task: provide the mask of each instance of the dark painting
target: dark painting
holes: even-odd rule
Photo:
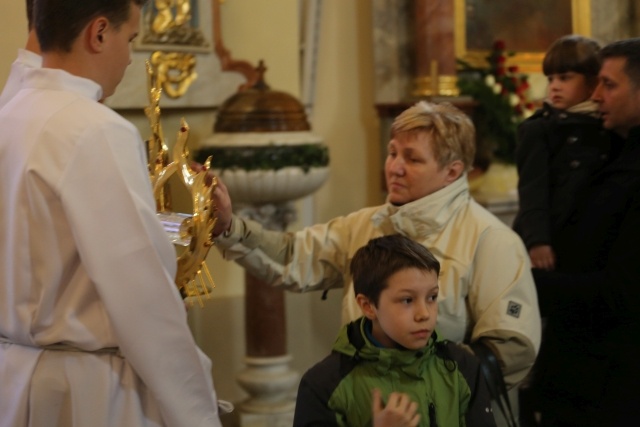
[[[564,35],[572,33],[572,0],[466,0],[465,4],[466,40],[466,49],[472,51],[484,51],[489,50],[495,40],[501,40],[505,42],[508,50],[522,52],[544,52],[553,41]]]

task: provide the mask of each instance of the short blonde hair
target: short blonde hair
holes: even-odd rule
[[[425,101],[420,101],[400,114],[394,121],[391,127],[391,138],[401,133],[417,133],[426,132],[432,136],[432,147],[435,158],[441,168],[456,160],[462,161],[467,172],[472,169],[476,149],[475,134],[475,129],[470,117],[449,103],[436,104]]]

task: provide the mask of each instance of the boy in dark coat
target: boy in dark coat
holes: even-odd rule
[[[534,268],[552,270],[562,263],[563,254],[559,253],[556,244],[557,235],[565,225],[578,200],[583,196],[589,177],[608,160],[610,147],[606,133],[602,127],[596,103],[589,99],[596,85],[600,62],[598,58],[599,45],[594,40],[576,35],[569,35],[556,40],[546,53],[543,62],[543,71],[548,79],[548,97],[542,108],[519,126],[516,156],[519,178],[518,188],[520,208],[514,223],[514,229],[522,238],[527,248]]]

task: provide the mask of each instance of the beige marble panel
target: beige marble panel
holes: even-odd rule
[[[197,343],[213,362],[213,377],[219,398],[239,403],[248,396],[237,383],[236,376],[245,369],[244,358],[246,354],[245,333],[245,304],[243,296],[220,296],[214,288],[211,300],[205,301],[203,309],[196,305],[190,308],[188,314],[189,323]],[[286,302],[285,306],[287,326],[287,348],[292,360],[290,368],[301,375],[309,368],[329,354],[340,327],[340,316],[342,289],[329,291],[326,300],[321,300],[322,292],[312,292],[305,294],[286,292],[285,297]]]
[[[185,95],[175,99],[163,95],[161,105],[162,109],[171,108],[213,107],[219,105],[236,91],[239,86],[246,81],[241,74],[234,72],[223,72],[219,59],[213,50],[212,10],[210,1],[202,0],[192,0],[198,1],[200,22],[200,28],[208,45],[204,52],[192,52],[196,58],[196,65],[195,70],[198,76],[187,91]],[[148,105],[147,82],[145,63],[154,51],[137,49],[135,42],[132,54],[132,61],[114,95],[108,98],[105,103],[115,109],[136,109],[143,108]],[[169,52],[174,51],[170,45],[161,50]]]
[[[373,8],[372,12],[373,28],[374,69],[375,79],[375,103],[396,103],[405,100],[412,89],[413,79],[413,33],[411,27],[412,2],[405,0],[373,0]]]
[[[613,41],[627,38],[640,36],[640,0],[610,0],[606,1],[598,0],[591,0],[592,32],[592,36],[605,44]]]

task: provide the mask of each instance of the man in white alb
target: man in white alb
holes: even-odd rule
[[[174,283],[177,255],[157,218],[142,141],[136,127],[98,101],[113,93],[130,61],[130,42],[137,36],[143,0],[37,0],[35,25],[42,51],[43,67],[26,71],[19,91],[0,112],[0,169],[4,172],[0,181],[0,329],[0,427],[31,426],[107,427],[112,426],[221,426],[216,395],[212,382],[209,361],[198,351],[186,321],[183,303]]]

